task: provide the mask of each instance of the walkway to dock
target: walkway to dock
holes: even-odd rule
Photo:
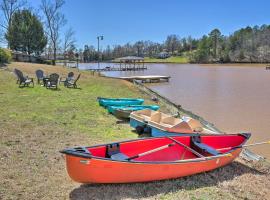
[[[122,77],[118,77],[121,79],[127,80],[133,82],[135,80],[141,81],[141,82],[145,83],[149,82],[147,83],[162,82],[169,82],[169,79],[172,77],[168,76],[152,75],[146,75],[144,76],[138,76]]]

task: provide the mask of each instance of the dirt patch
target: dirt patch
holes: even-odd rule
[[[27,199],[29,196],[29,199],[57,199],[65,197],[65,194],[60,192],[60,191],[73,189],[72,188],[77,185],[69,179],[65,171],[65,163],[63,158],[59,152],[59,148],[63,148],[70,145],[74,146],[86,141],[90,142],[86,136],[77,133],[67,132],[46,125],[34,126],[29,122],[16,123],[16,126],[9,122],[0,124],[1,136],[1,171],[0,175],[1,195],[2,199]]]

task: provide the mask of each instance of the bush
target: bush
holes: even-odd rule
[[[43,60],[42,64],[43,62],[43,64],[52,65],[53,64],[52,60]]]
[[[0,64],[9,63],[11,61],[12,57],[11,52],[8,50],[1,48],[0,49]]]

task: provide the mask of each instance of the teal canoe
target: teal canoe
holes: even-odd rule
[[[157,110],[160,108],[158,105],[132,105],[128,106],[108,106],[107,108],[109,113],[110,113],[114,114],[116,110],[121,110],[132,111],[130,112],[141,110],[148,109],[156,111]]]
[[[100,98],[99,96],[98,100],[100,105],[105,107],[112,106],[122,106],[137,105],[141,105],[144,101],[144,99],[134,98]]]

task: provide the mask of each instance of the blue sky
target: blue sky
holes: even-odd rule
[[[213,28],[219,28],[223,34],[227,35],[242,27],[266,24],[270,24],[270,1],[264,0],[67,0],[62,10],[68,21],[67,27],[71,27],[76,31],[77,46],[82,47],[86,44],[97,46],[97,41],[96,36],[101,34],[105,36],[101,44],[104,48],[107,45],[122,44],[142,40],[149,40],[157,42],[163,42],[168,34],[176,34],[182,37],[190,35],[194,37],[199,37],[210,32]],[[36,8],[40,5],[40,0],[29,0],[29,4]]]

